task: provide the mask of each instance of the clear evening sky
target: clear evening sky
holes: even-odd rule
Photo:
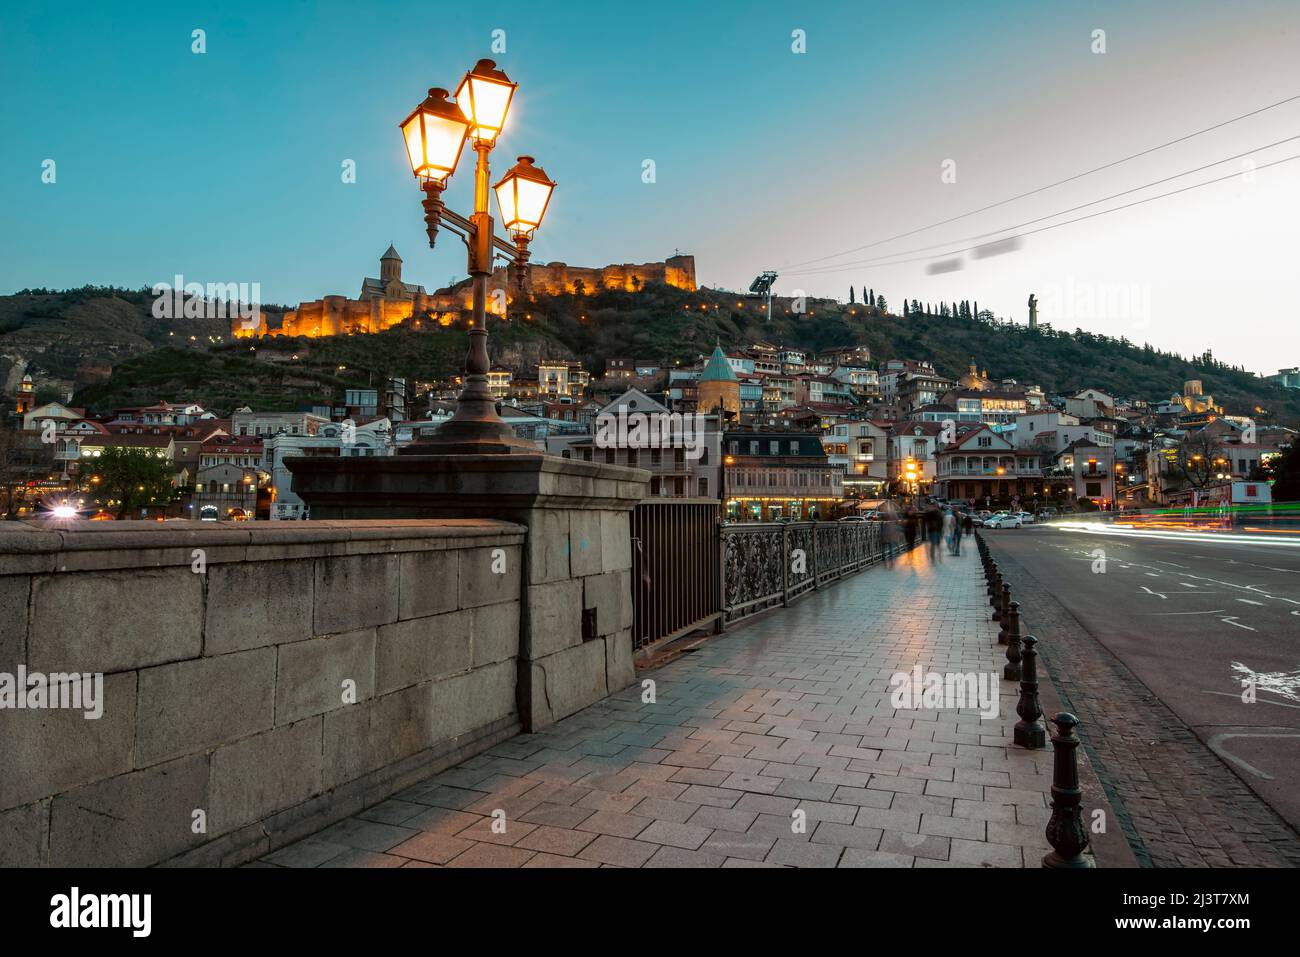
[[[405,278],[435,288],[463,275],[464,251],[450,236],[432,251],[396,125],[432,85],[451,87],[504,29],[506,50],[494,57],[521,87],[494,161],[494,177],[527,152],[560,184],[534,246],[534,259],[583,265],[660,260],[677,249],[695,254],[701,283],[742,290],[765,267],[783,271],[776,290],[847,298],[849,285],[874,287],[896,307],[905,296],[933,302],[968,299],[1023,322],[1030,291],[1044,303],[1043,319],[1190,354],[1204,351],[1262,373],[1300,363],[1300,162],[1265,165],[1300,153],[1300,140],[1258,148],[1300,133],[1300,99],[1102,172],[904,239],[834,255],[959,215],[1300,94],[1300,7],[1294,0],[938,3],[618,2],[532,3],[184,3],[8,4],[0,18],[0,204],[5,222],[0,294],[34,286],[147,285],[183,274],[190,282],[260,282],[263,301],[285,303],[356,291],[390,241],[405,258]],[[978,260],[962,252],[960,271],[931,274],[929,263],[1023,223],[1252,150],[1253,175],[1241,158],[1020,230],[1039,227],[1225,175],[1227,181],[1024,238],[1017,252]],[[469,206],[471,157],[464,159],[446,198],[455,209]],[[206,54],[192,53],[192,30],[206,31]],[[356,183],[341,182],[343,161],[355,160]],[[44,160],[55,160],[56,183],[42,183]],[[794,30],[806,35],[806,53],[792,52]],[[655,183],[642,182],[645,159],[655,161]],[[1095,53],[1094,30],[1105,30],[1105,53]]]

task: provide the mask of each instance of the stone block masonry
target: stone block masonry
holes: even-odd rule
[[[480,518],[259,524],[85,525],[64,531],[0,522],[0,673],[103,673],[102,716],[93,720],[74,708],[0,708],[0,866],[122,866],[241,863],[309,834],[511,736],[521,728],[521,668],[532,674],[520,616],[525,599],[525,527],[509,522]],[[610,608],[608,627],[585,644],[577,624],[571,642],[591,658],[555,676],[552,707],[568,714],[606,692],[620,655],[607,659],[604,638],[619,634],[623,596],[601,598]],[[559,580],[582,606],[584,582]]]
[[[632,630],[633,625],[630,511],[644,494],[648,471],[539,455],[428,455],[413,445],[401,455],[375,458],[309,458],[290,460],[297,493],[310,504],[313,516],[337,520],[478,516],[509,519],[527,528],[522,564],[503,577],[484,567],[460,568],[458,608],[475,608],[473,666],[485,665],[497,652],[484,652],[485,644],[500,641],[500,632],[479,604],[493,601],[503,590],[520,596],[519,694],[521,723],[526,731],[538,731],[633,683]],[[392,634],[390,653],[407,657],[398,635]],[[420,601],[438,601],[441,593],[422,594]]]

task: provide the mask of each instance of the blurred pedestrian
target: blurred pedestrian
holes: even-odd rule
[[[943,532],[943,518],[937,505],[931,503],[927,508],[923,517],[923,525],[928,545],[928,553],[931,560],[937,561],[941,560],[940,542]]]
[[[954,555],[960,555],[960,540],[961,530],[954,510],[950,507],[944,509],[942,521],[943,536],[946,541],[950,553]]]
[[[919,529],[919,517],[917,511],[914,506],[909,505],[906,510],[903,521],[903,529],[906,545],[909,550],[913,547],[916,542]]]

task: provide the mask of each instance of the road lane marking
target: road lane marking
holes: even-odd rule
[[[1167,616],[1190,615],[1220,614],[1226,609],[1218,609],[1216,610],[1185,612],[1161,613],[1146,613],[1152,616]]]
[[[1219,619],[1222,621],[1233,625],[1240,628],[1254,632],[1257,630],[1252,627],[1239,623],[1236,616],[1229,616]]]
[[[1222,758],[1235,764],[1264,780],[1274,780],[1273,776],[1253,766],[1232,754],[1222,747],[1222,743],[1235,738],[1289,738],[1300,739],[1300,733],[1291,729],[1279,728],[1273,730],[1285,733],[1259,733],[1253,730],[1245,731],[1224,732],[1214,735],[1207,740],[1207,746]]]
[[[1242,676],[1241,681],[1250,681],[1260,690],[1271,692],[1300,703],[1300,669],[1289,672],[1256,672],[1240,661],[1232,661],[1232,670]]]
[[[1248,599],[1241,598],[1237,598],[1236,601],[1256,606],[1263,606],[1262,602],[1255,601]]]
[[[1150,590],[1147,586],[1141,586],[1142,590],[1148,594],[1157,596],[1162,599],[1167,599],[1167,595],[1158,592],[1154,592]]]
[[[1273,701],[1257,697],[1256,702],[1300,710],[1300,705]],[[1201,693],[1224,696],[1240,700],[1240,695],[1236,693],[1231,693],[1206,690]]]

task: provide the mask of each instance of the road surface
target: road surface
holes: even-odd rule
[[[1049,595],[1228,766],[1295,831],[1300,829],[1300,546],[1282,542],[1266,544],[1227,533],[1191,533],[1106,527],[1074,528],[1051,525],[983,532],[999,559],[1016,569],[1009,577],[1015,590],[1018,576]],[[1034,601],[1031,590],[1015,596],[1026,603],[1026,619],[1050,641],[1051,600]],[[1123,689],[1092,688],[1092,693],[1122,695]],[[1107,683],[1120,680],[1108,671]]]

